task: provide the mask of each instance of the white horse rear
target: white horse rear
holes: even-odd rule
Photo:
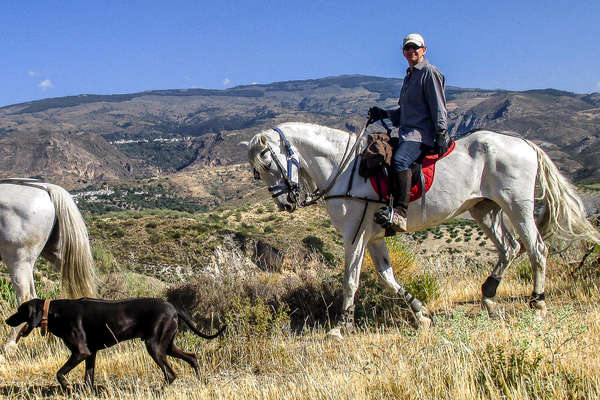
[[[33,267],[40,254],[53,263],[62,274],[62,290],[68,297],[94,296],[96,285],[93,262],[86,226],[76,205],[68,192],[59,186],[26,179],[11,179],[0,182],[0,259],[6,263],[16,295],[17,305],[36,297],[33,275]],[[5,350],[15,346],[15,341],[18,331],[18,327],[11,331],[4,345]]]

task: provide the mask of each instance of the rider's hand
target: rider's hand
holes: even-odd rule
[[[437,153],[440,157],[445,154],[448,150],[451,143],[450,138],[447,132],[445,131],[439,131],[441,132],[437,132],[436,139],[436,151]]]
[[[369,120],[372,123],[387,118],[389,118],[388,113],[387,111],[378,107],[371,107],[368,112]]]

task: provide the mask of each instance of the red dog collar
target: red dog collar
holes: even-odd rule
[[[49,299],[46,299],[44,303],[43,310],[42,318],[40,326],[41,330],[41,335],[43,336],[47,333],[48,327],[48,313],[49,309],[50,301]]]

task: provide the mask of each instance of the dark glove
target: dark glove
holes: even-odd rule
[[[372,123],[387,118],[389,118],[388,113],[387,111],[378,107],[371,107],[368,112],[369,122]]]
[[[445,154],[448,150],[451,143],[450,137],[449,137],[448,133],[444,131],[441,131],[437,133],[436,138],[436,144],[435,148],[437,153],[440,157]]]

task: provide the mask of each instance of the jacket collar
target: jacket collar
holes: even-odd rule
[[[428,65],[429,65],[429,61],[427,59],[423,59],[423,61],[419,63],[414,66],[414,69],[421,70]],[[411,71],[409,66],[409,68],[407,68],[407,74],[410,74]]]

